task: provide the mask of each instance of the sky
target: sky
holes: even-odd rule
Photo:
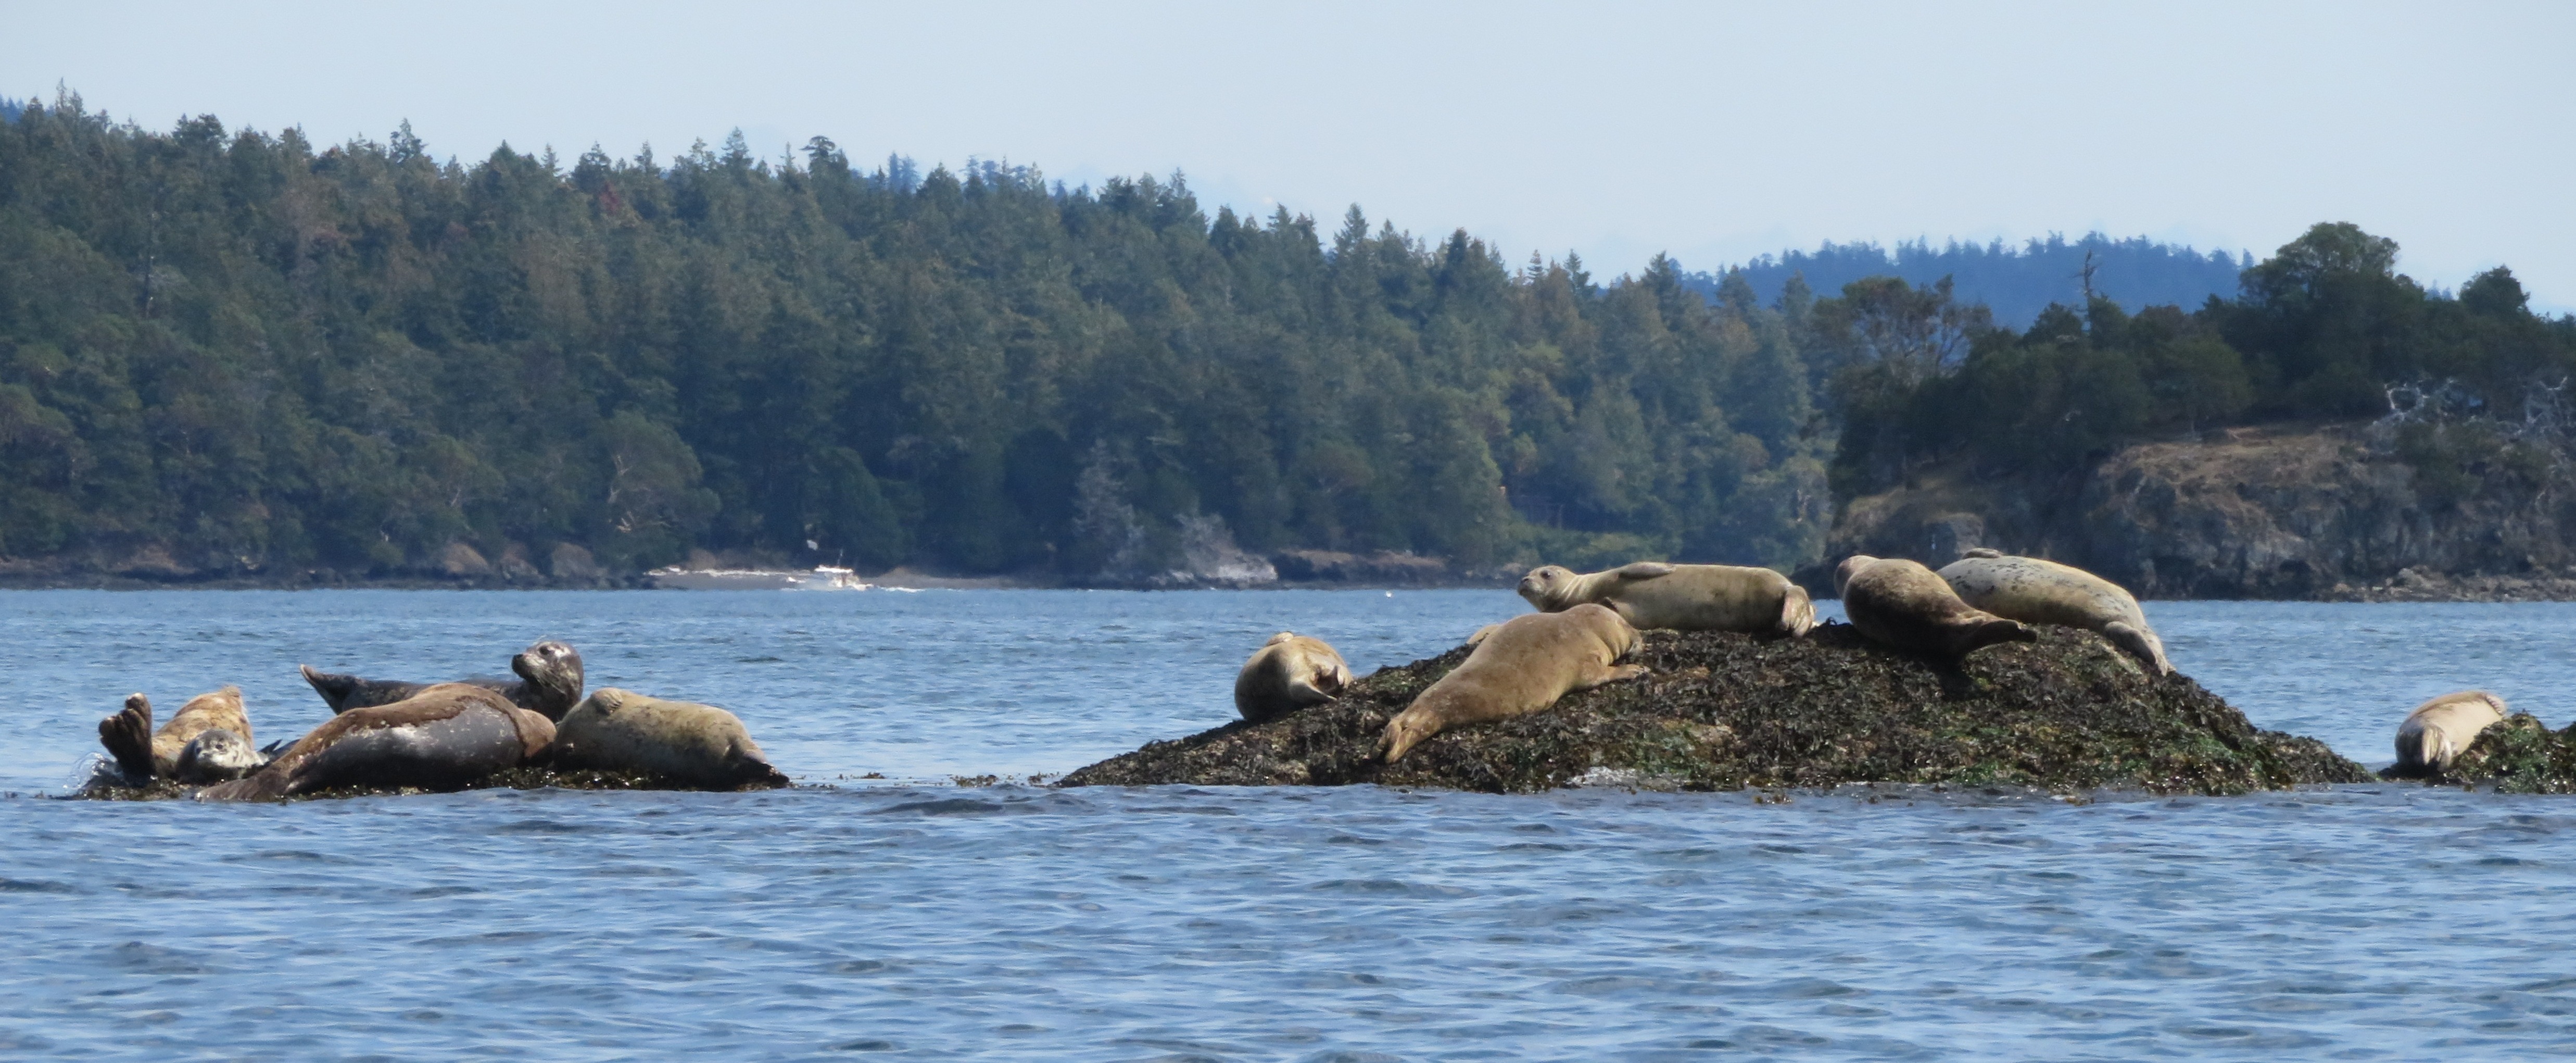
[[[756,151],[773,158],[824,134],[859,162],[901,152],[930,165],[999,158],[1079,185],[1113,175],[1184,173],[1204,203],[1267,215],[1278,204],[1333,225],[1351,204],[1422,237],[1464,228],[1515,260],[1579,252],[1597,275],[1631,272],[1660,251],[1697,270],[1820,242],[2028,238],[2099,231],[2265,255],[2318,221],[2349,221],[2401,243],[2400,270],[2445,289],[2498,264],[2510,265],[2542,309],[2576,310],[2576,3],[1850,4],[1600,3],[882,4],[802,2],[349,4],[270,0],[257,4],[0,1],[0,95],[47,99],[66,86],[93,108],[156,130],[198,113],[271,132],[298,125],[314,140],[379,139],[407,119],[436,155],[478,160],[495,148],[673,152],[740,128]]]

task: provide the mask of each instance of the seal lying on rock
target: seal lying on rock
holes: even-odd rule
[[[262,760],[251,745],[252,730],[237,686],[228,686],[190,699],[156,734],[153,728],[153,709],[147,696],[138,692],[127,698],[121,711],[99,723],[100,741],[129,781],[138,785],[159,777],[195,784],[236,778],[260,766]]]
[[[2472,690],[2441,695],[2419,705],[2402,722],[2395,738],[2397,761],[2391,773],[2403,777],[2441,774],[2488,727],[2502,721],[2510,710],[2502,698],[2488,692]]]
[[[276,800],[305,792],[346,786],[443,790],[460,789],[490,775],[541,757],[555,736],[554,724],[541,715],[518,707],[489,688],[465,684],[437,684],[394,704],[349,709],[316,728],[255,774],[204,789],[196,797],[206,801]]]
[[[1976,649],[2005,641],[2034,641],[2037,635],[2021,622],[2005,619],[1970,606],[1938,575],[1915,561],[1854,555],[1838,566],[1837,580],[1848,619],[1861,634],[1882,645],[1953,661]]]
[[[581,700],[584,683],[583,662],[578,652],[565,643],[549,640],[536,643],[512,658],[511,667],[520,680],[472,679],[454,681],[495,690],[516,705],[557,722]],[[387,705],[412,697],[434,684],[400,681],[372,680],[350,675],[321,672],[309,666],[299,666],[306,680],[336,713],[364,707]]]
[[[602,688],[594,692],[564,718],[556,735],[553,766],[562,769],[589,769],[640,774],[712,790],[787,786],[790,780],[774,767],[734,713],[713,706],[658,699],[615,688]]]
[[[1968,605],[2007,619],[2033,623],[2047,623],[2096,631],[2147,666],[2153,676],[2169,675],[2173,670],[2161,643],[2132,594],[2091,572],[2044,559],[2005,555],[1980,547],[1937,572]]]
[[[1558,612],[1587,601],[1608,606],[1637,629],[1708,630],[1799,636],[1815,626],[1813,605],[1805,591],[1771,569],[1736,566],[1639,562],[1603,572],[1580,574],[1554,564],[1532,570],[1518,584],[1518,594],[1542,612]]]
[[[1518,717],[1547,709],[1565,694],[1642,676],[1649,671],[1644,666],[1613,663],[1634,651],[1641,641],[1638,631],[1609,607],[1586,602],[1561,612],[1529,614],[1506,621],[1477,643],[1464,662],[1427,688],[1386,725],[1383,741],[1385,762],[1395,763],[1417,744],[1453,726]]]
[[[1251,656],[1239,673],[1234,689],[1234,702],[1242,719],[1257,723],[1275,719],[1306,706],[1331,701],[1352,679],[1348,666],[1335,649],[1322,640],[1279,631]]]

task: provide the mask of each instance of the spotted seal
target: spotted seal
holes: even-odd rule
[[[1274,635],[1253,653],[1239,672],[1234,688],[1234,702],[1242,719],[1258,723],[1283,717],[1301,708],[1330,701],[1352,680],[1347,664],[1333,647],[1322,640],[1283,631]]]
[[[148,696],[139,692],[128,696],[120,712],[99,722],[100,741],[129,783],[140,785],[161,777],[192,785],[235,778],[257,768],[264,761],[251,746],[252,730],[239,688],[229,685],[190,699],[157,733],[153,727],[154,711]]]
[[[1518,594],[1541,612],[1556,612],[1587,601],[1609,606],[1639,630],[1730,631],[1799,636],[1815,625],[1814,607],[1807,593],[1778,572],[1765,568],[1719,565],[1639,562],[1603,572],[1580,574],[1552,564],[1532,570],[1518,584]]]
[[[736,715],[715,706],[655,698],[616,688],[597,689],[565,717],[557,731],[553,765],[562,769],[594,769],[646,775],[688,786],[712,789],[738,789],[786,786],[790,780],[773,766]]]
[[[2141,662],[2157,677],[2173,672],[2159,637],[2148,623],[2139,604],[2129,592],[2091,572],[2045,559],[2008,555],[1980,547],[1937,572],[1968,605],[2000,617],[2030,623],[2044,623],[2093,630]]]

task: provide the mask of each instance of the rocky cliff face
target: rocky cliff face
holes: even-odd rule
[[[2556,450],[2487,433],[2455,446],[2433,428],[2401,437],[2403,426],[2380,423],[2279,430],[2236,428],[2200,441],[2145,444],[2118,452],[2091,469],[2051,479],[1978,477],[1964,467],[1929,470],[1898,489],[1849,501],[1829,541],[1826,566],[1853,552],[1916,558],[1938,567],[1974,546],[2048,557],[2097,571],[2144,597],[2377,599],[2576,598],[2576,555],[2567,533],[2576,530],[2576,482]],[[1812,587],[1826,569],[1800,575]]]

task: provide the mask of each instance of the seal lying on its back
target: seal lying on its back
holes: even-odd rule
[[[2509,710],[2503,699],[2489,692],[2471,690],[2437,696],[2416,707],[2402,722],[2395,739],[2397,762],[2390,771],[2397,776],[2425,776],[2445,772],[2461,752],[2465,751],[2485,728],[2502,721]]]
[[[304,792],[346,786],[453,790],[542,756],[554,737],[554,725],[541,715],[518,707],[488,688],[464,684],[438,684],[395,704],[349,709],[314,729],[254,775],[206,788],[196,796],[205,801],[276,800]]]
[[[1585,602],[1561,612],[1521,615],[1498,626],[1478,642],[1462,663],[1429,687],[1387,724],[1383,743],[1386,763],[1394,763],[1421,742],[1453,726],[1518,717],[1547,709],[1565,694],[1645,675],[1645,666],[1614,664],[1637,648],[1641,638],[1635,628],[1606,606]]]
[[[566,769],[584,768],[642,774],[703,788],[732,789],[787,786],[790,780],[771,765],[736,715],[714,706],[658,699],[615,688],[597,690],[565,717],[555,737],[554,766]]]
[[[1813,604],[1805,591],[1771,569],[1720,565],[1678,565],[1655,562],[1638,562],[1605,572],[1578,574],[1555,564],[1534,569],[1519,582],[1518,594],[1542,612],[1558,612],[1587,601],[1609,606],[1637,629],[1734,631],[1795,636],[1804,634],[1815,625]]]
[[[1258,723],[1280,718],[1304,707],[1333,700],[1352,679],[1347,664],[1334,648],[1322,640],[1280,631],[1252,655],[1240,671],[1234,689],[1234,702],[1242,719]]]
[[[1976,549],[1937,572],[1968,605],[2004,618],[2031,623],[2046,623],[2098,631],[2116,646],[2143,662],[2156,677],[2173,672],[2161,643],[2134,597],[2118,586],[2084,570],[2038,558],[2004,555],[1988,549]]]
[[[2020,622],[1999,617],[1968,605],[1941,577],[1915,561],[1854,555],[1840,565],[1836,574],[1847,617],[1863,636],[1887,646],[1953,661],[1980,647],[2008,641],[2035,641],[2037,634]]]
[[[565,643],[549,640],[536,643],[512,658],[511,667],[520,680],[472,679],[453,681],[494,690],[518,706],[557,722],[581,700],[584,683],[583,663],[578,652]],[[321,672],[309,666],[300,666],[305,679],[337,714],[358,708],[387,705],[409,698],[435,684],[365,679],[352,675]]]
[[[251,745],[252,732],[238,687],[229,686],[191,698],[156,734],[153,728],[153,709],[147,696],[138,692],[128,697],[121,712],[99,722],[100,741],[129,781],[139,785],[157,777],[193,784],[232,779],[257,768],[262,761]]]

